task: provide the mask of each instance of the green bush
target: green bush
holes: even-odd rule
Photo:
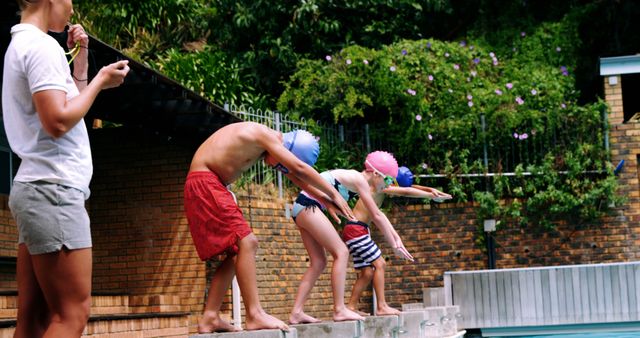
[[[149,64],[167,76],[179,82],[184,86],[218,104],[227,103],[239,105],[241,104],[258,105],[262,104],[263,97],[252,92],[252,88],[246,85],[246,81],[242,77],[240,67],[235,60],[230,60],[224,53],[206,48],[204,50],[190,53],[181,52],[176,49],[172,49],[160,56],[158,60]]]
[[[536,31],[515,34],[511,47],[498,53],[481,41],[442,42],[434,40],[402,41],[376,50],[353,45],[321,60],[302,60],[278,101],[278,110],[299,116],[337,122],[347,125],[368,123],[373,125],[372,138],[384,138],[390,143],[390,149],[402,163],[409,165],[416,174],[445,174],[449,179],[448,192],[463,201],[473,198],[481,204],[480,217],[504,217],[521,224],[534,223],[549,229],[560,219],[589,223],[602,215],[616,198],[616,186],[603,144],[604,125],[602,114],[607,106],[601,102],[581,106],[576,103],[577,93],[572,72],[575,49],[575,28],[568,22],[541,25]],[[516,172],[515,178],[490,180],[464,174],[501,173]],[[516,198],[510,203],[496,203],[503,198]],[[485,148],[488,154],[486,166],[483,155]]]

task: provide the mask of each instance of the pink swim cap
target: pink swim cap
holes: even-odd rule
[[[386,175],[396,178],[398,174],[398,165],[396,160],[393,155],[387,152],[383,151],[375,151],[367,155],[365,162],[365,167],[367,171],[378,171]]]

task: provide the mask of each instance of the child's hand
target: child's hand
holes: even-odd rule
[[[395,253],[397,257],[408,260],[412,262],[414,261],[414,259],[410,253],[407,250],[404,245],[400,242],[394,249],[394,253]]]
[[[340,219],[338,215],[339,211],[339,210],[332,201],[327,202],[329,203],[324,203],[326,210],[331,217],[337,222],[335,223],[340,223]]]
[[[435,196],[434,196],[433,200],[436,202],[442,202],[446,200],[452,199],[452,197],[451,195],[440,191],[436,189],[434,189]]]

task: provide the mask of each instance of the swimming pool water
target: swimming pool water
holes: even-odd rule
[[[543,335],[527,336],[521,336],[518,338],[581,338],[640,338],[640,331],[630,331],[628,332],[610,332],[588,333],[562,334]]]

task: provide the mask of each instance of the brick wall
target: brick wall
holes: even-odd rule
[[[10,291],[17,290],[16,274],[14,265],[12,261],[13,258],[17,257],[17,229],[8,206],[8,195],[4,195],[0,194],[0,261],[5,262],[5,264],[0,264],[0,291]]]
[[[198,259],[193,246],[183,208],[182,192],[184,180],[193,151],[169,144],[151,136],[122,129],[105,129],[94,131],[91,138],[94,163],[94,174],[91,186],[92,192],[89,205],[92,227],[94,260],[93,291],[139,295],[178,295],[182,301],[180,311],[201,313],[205,283],[205,264]]]

